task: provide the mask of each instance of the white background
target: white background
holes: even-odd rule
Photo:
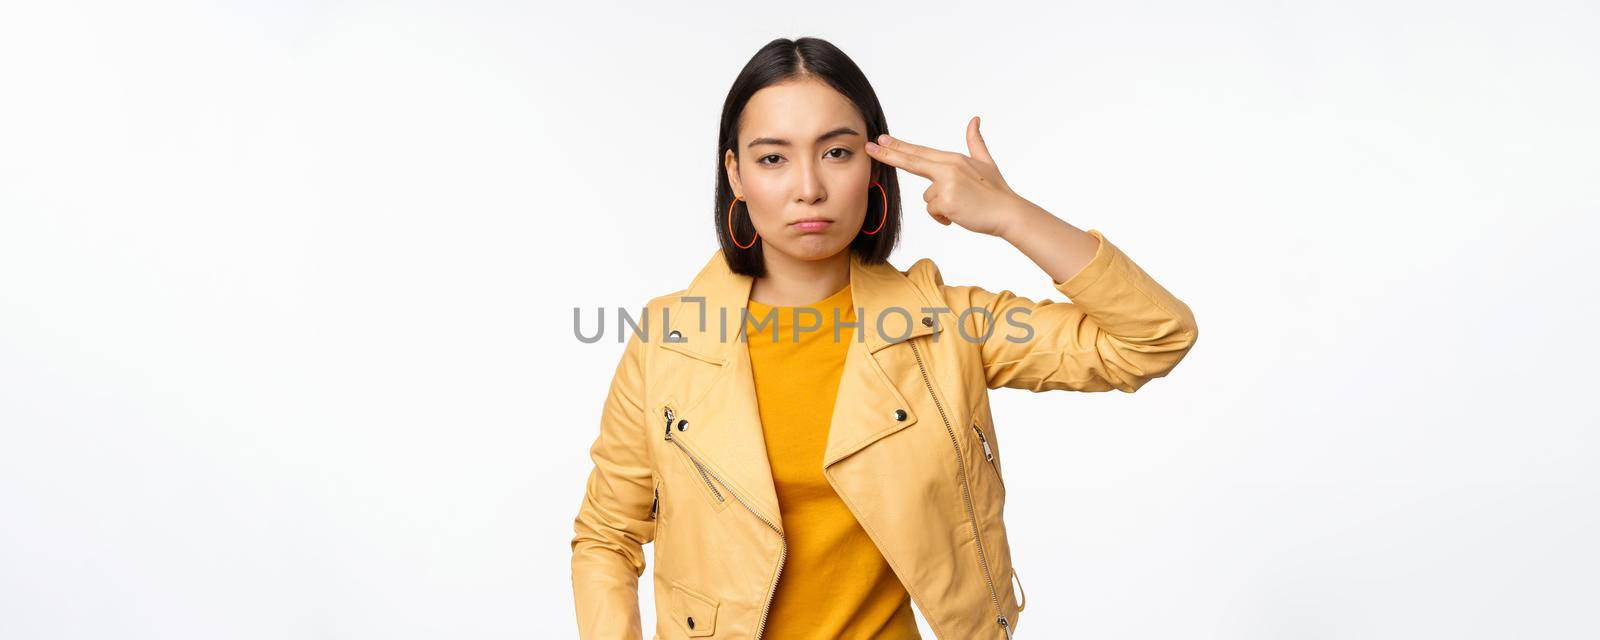
[[[965,119],[981,114],[989,147],[1016,191],[1083,229],[1098,228],[1195,310],[1204,336],[1178,369],[1135,394],[994,392],[1015,557],[1027,597],[1019,638],[1593,638],[1600,634],[1600,474],[1594,382],[1600,195],[1600,16],[1592,3],[1577,2],[1061,3],[1023,5],[722,3],[542,8],[527,2],[7,3],[0,11],[0,636],[8,638],[536,638],[574,636],[568,548],[600,407],[621,343],[581,344],[572,333],[572,307],[631,307],[684,286],[715,248],[711,217],[718,110],[738,69],[767,40],[813,34],[838,44],[865,69],[901,138],[962,152]],[[907,229],[893,263],[934,258],[948,281],[1049,298],[1049,278],[1005,242],[930,222],[917,198],[928,183],[905,173]],[[648,579],[640,598],[648,626],[654,619]]]

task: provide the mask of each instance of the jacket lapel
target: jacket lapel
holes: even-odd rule
[[[690,358],[689,366],[719,367],[707,388],[690,398],[678,398],[683,417],[694,422],[691,428],[673,434],[721,479],[776,524],[781,520],[761,423],[743,322],[753,278],[733,272],[718,249],[682,294],[668,308],[663,334],[676,329],[683,339],[662,342],[660,347]],[[834,405],[823,466],[829,466],[881,438],[915,423],[917,418],[901,392],[890,380],[900,378],[884,371],[880,357],[885,348],[938,331],[938,323],[924,324],[925,307],[938,306],[899,270],[889,263],[867,264],[852,252],[850,282],[859,325],[849,348]],[[902,420],[895,411],[907,412]]]

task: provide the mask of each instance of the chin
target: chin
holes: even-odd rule
[[[777,249],[783,253],[800,260],[821,260],[835,256],[841,251],[849,250],[850,238],[836,238],[820,234],[807,234],[793,239]]]

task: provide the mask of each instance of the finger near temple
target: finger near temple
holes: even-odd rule
[[[931,180],[929,163],[927,159],[909,154],[903,151],[879,145],[877,152],[870,152],[872,156],[882,162]]]
[[[958,157],[966,157],[961,154],[942,150],[912,143],[896,138],[887,134],[881,134],[877,142],[881,145],[892,149],[904,151],[909,154],[939,161],[950,161]]]

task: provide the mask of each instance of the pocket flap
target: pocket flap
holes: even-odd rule
[[[673,581],[672,585],[671,602],[676,624],[682,628],[689,637],[699,637],[710,636],[714,633],[718,601]]]

